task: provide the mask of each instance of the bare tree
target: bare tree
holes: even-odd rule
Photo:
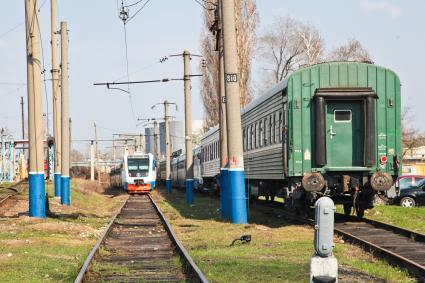
[[[321,36],[320,32],[313,26],[305,24],[301,24],[298,28],[297,34],[298,34],[301,45],[302,51],[301,58],[302,56],[302,64],[307,65],[313,65],[319,63],[322,59],[324,51],[324,41]]]
[[[241,92],[240,102],[242,107],[251,101],[250,87],[251,65],[255,44],[255,40],[256,36],[255,32],[259,17],[258,14],[255,0],[235,0],[235,12],[238,55],[239,71],[239,81]],[[218,53],[216,50],[216,40],[214,35],[209,31],[216,21],[216,15],[213,10],[206,9],[204,14],[205,20],[205,30],[201,36],[201,51],[206,63],[206,67],[200,69],[203,75],[201,89],[201,94],[205,110],[205,114],[208,128],[218,123],[218,112],[219,103],[218,99],[219,89],[219,79],[218,75],[219,69],[219,62]],[[213,0],[209,2],[210,7],[216,7],[218,0]]]
[[[281,16],[276,18],[272,25],[263,34],[259,39],[259,44],[258,48],[259,54],[266,64],[263,68],[265,72],[265,80],[264,84],[267,86],[277,83],[287,77],[289,73],[297,69],[303,65],[312,65],[317,63],[322,60],[324,49],[324,42],[319,31],[314,27],[310,25],[302,23],[290,17],[285,17]]]
[[[290,17],[278,17],[271,26],[259,39],[259,47],[258,49],[260,57],[264,60],[265,64],[263,70],[265,71],[266,83],[271,84],[277,83],[282,80],[292,71],[298,67],[300,60],[300,56],[302,53],[301,43],[298,36],[298,27],[301,23]]]
[[[420,146],[424,144],[425,138],[423,134],[416,128],[410,125],[413,117],[411,107],[405,106],[401,114],[402,134],[402,147],[403,149],[402,158],[410,151],[414,148]]]
[[[85,161],[85,156],[79,151],[75,149],[72,149],[71,152],[71,160],[72,162],[76,162]]]
[[[353,38],[354,39],[351,39],[345,44],[331,51],[329,55],[329,60],[342,61],[351,61],[370,62],[372,61],[371,57],[369,53],[362,45],[358,40]]]

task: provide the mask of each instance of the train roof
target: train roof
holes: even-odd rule
[[[219,125],[218,124],[210,128],[207,132],[203,134],[202,139],[202,140],[216,133],[219,129]]]
[[[272,87],[267,90],[264,94],[255,99],[247,105],[241,110],[241,115],[246,113],[248,112],[272,96],[279,92],[284,90],[287,86],[288,82],[288,79],[285,79],[280,82],[276,84]]]

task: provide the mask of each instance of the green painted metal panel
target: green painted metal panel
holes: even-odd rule
[[[326,106],[326,125],[327,139],[326,143],[327,147],[327,167],[361,167],[363,159],[363,144],[362,140],[363,134],[363,117],[362,102],[358,101],[329,101]]]
[[[392,170],[392,152],[401,158],[400,101],[400,82],[396,74],[390,70],[375,65],[355,62],[331,62],[317,65],[298,70],[288,77],[287,93],[288,105],[288,121],[289,125],[288,134],[289,139],[288,150],[288,174],[294,176],[300,176],[311,169],[324,172],[321,168],[315,168],[314,157],[314,119],[313,97],[317,88],[339,87],[343,88],[352,87],[370,87],[379,95],[376,104],[376,132],[377,156],[376,165],[371,169],[374,171],[380,168],[379,155],[388,155],[389,161],[383,170]],[[388,99],[394,99],[394,105],[390,107]],[[397,172],[390,172],[397,175]]]

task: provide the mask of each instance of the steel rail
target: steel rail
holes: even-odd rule
[[[7,195],[4,198],[0,199],[0,206],[2,206],[7,200],[16,195],[20,193],[20,192],[16,187],[20,185],[26,181],[27,180],[21,180],[17,182],[10,187],[2,187],[2,189],[4,189],[13,191],[15,191]]]
[[[93,248],[87,257],[80,270],[75,280],[74,279],[74,283],[79,283],[83,282],[85,274],[87,272],[91,262],[96,254],[98,250],[111,230],[111,228],[115,221],[117,217],[121,212],[123,208],[126,204],[129,198],[127,195],[127,199],[126,199],[118,210],[116,214],[114,215],[109,223],[106,227],[102,235],[98,240]]]
[[[184,261],[184,265],[186,269],[186,273],[192,277],[193,282],[198,282],[207,283],[209,282],[205,276],[190,256],[188,252],[177,238],[171,227],[171,226],[155,202],[150,195],[148,195],[151,202],[155,210],[158,214],[166,229],[167,233],[174,245],[175,245],[180,256]],[[98,240],[86,259],[81,268],[74,282],[75,283],[82,283],[86,274],[89,269],[91,263],[99,249],[102,244],[103,244],[109,233],[118,216],[119,215],[129,199],[128,196],[126,200],[122,205],[117,212],[113,217],[105,229],[102,235]]]
[[[425,234],[423,234],[410,230],[378,221],[366,218],[356,218],[358,217],[344,215],[344,214],[337,213],[334,215],[340,219],[347,219],[348,221],[355,222],[362,222],[370,224],[378,228],[385,229],[385,230],[393,232],[393,233],[407,237],[417,242],[425,243]]]
[[[355,244],[367,252],[372,252],[373,254],[385,259],[391,264],[398,267],[405,268],[413,277],[414,275],[419,282],[425,282],[425,267],[403,256],[383,247],[378,244],[375,244],[365,239],[365,237],[355,235],[346,231],[342,228],[335,227],[334,232],[348,242]],[[359,218],[336,213],[336,219],[349,221],[351,222],[366,223],[371,225],[378,229],[384,230],[393,234],[408,238],[417,243],[425,243],[425,235],[399,227],[377,221],[364,218]],[[287,219],[312,226],[314,223],[314,219],[309,218],[296,215],[288,211],[281,206],[276,205],[276,203],[268,203],[261,201],[259,204],[260,207],[271,207],[276,208],[284,212]]]
[[[372,243],[366,240],[345,231],[341,229],[335,228],[334,231],[344,239],[349,242],[356,244],[360,246],[365,250],[370,252],[371,250],[376,256],[376,253],[387,260],[394,265],[407,269],[410,274],[417,277],[418,281],[423,282],[425,278],[425,267],[420,265],[415,262],[393,252],[378,245]]]
[[[156,203],[150,195],[148,195],[155,209],[164,223],[167,231],[172,241],[175,245],[182,259],[184,259],[186,268],[188,268],[192,276],[194,276],[192,279],[198,280],[194,282],[208,283],[209,281],[191,257],[180,241],[179,241],[170,224]]]

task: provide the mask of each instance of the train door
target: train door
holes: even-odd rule
[[[327,101],[326,122],[326,131],[327,135],[326,142],[328,166],[331,167],[345,167],[362,166],[363,154],[363,103],[360,101],[333,101]]]

